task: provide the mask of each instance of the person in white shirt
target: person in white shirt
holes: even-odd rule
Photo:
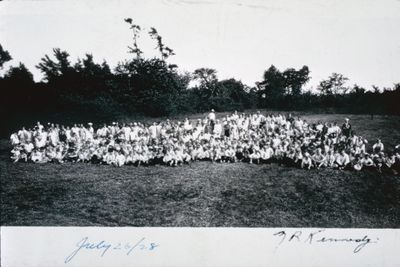
[[[189,131],[190,131],[194,128],[193,127],[189,119],[187,118],[185,118],[183,128],[186,132]]]
[[[228,162],[236,162],[237,160],[235,153],[236,155],[236,153],[233,147],[234,146],[228,146],[225,150],[225,160]]]
[[[53,129],[50,129],[48,136],[50,143],[50,145],[54,147],[58,145],[59,141],[59,133],[56,129],[52,128]]]
[[[17,134],[20,141],[22,143],[30,142],[31,135],[29,131],[28,132],[24,126],[19,132],[18,130],[18,134]]]
[[[174,157],[175,157],[173,148],[171,147],[169,148],[168,148],[166,153],[165,154],[163,158],[163,162],[167,165],[172,166],[174,163]]]
[[[117,153],[115,157],[115,165],[118,167],[120,167],[124,165],[126,161],[126,158],[124,154],[120,152],[121,153]]]
[[[214,121],[216,120],[216,116],[215,111],[216,110],[212,109],[211,110],[207,117],[209,121]]]
[[[34,148],[34,146],[30,141],[29,143],[25,143],[23,146],[23,148],[26,154],[27,153],[29,156],[30,152],[31,154]]]
[[[350,159],[348,154],[343,150],[341,150],[341,152],[337,155],[336,160],[337,167],[340,169],[343,169],[347,167],[350,162]]]
[[[379,153],[384,151],[384,146],[380,139],[377,139],[376,143],[374,144],[372,148],[374,153]]]
[[[35,163],[44,163],[48,162],[48,159],[46,158],[44,150],[40,149],[36,149],[36,150],[32,152],[31,156],[31,160]]]
[[[43,131],[44,126],[38,121],[36,125],[36,128],[41,131],[42,129]]]
[[[158,123],[154,122],[153,123],[149,128],[150,136],[152,139],[156,139],[157,137],[157,124]]]
[[[322,167],[328,166],[327,165],[327,161],[325,155],[322,154],[322,152],[321,148],[319,148],[315,151],[317,152],[312,156],[312,160],[313,160],[315,166],[319,169]]]
[[[363,163],[362,160],[363,156],[361,155],[357,155],[353,161],[353,169],[357,171],[361,171],[363,167]]]
[[[214,135],[217,137],[221,137],[223,133],[223,125],[219,119],[217,119],[215,124],[214,127]]]
[[[39,148],[44,148],[46,145],[47,137],[47,133],[45,131],[37,130],[34,139],[34,144],[36,148],[41,149]]]
[[[254,160],[256,164],[258,164],[260,163],[261,153],[260,147],[257,145],[252,145],[251,150],[250,148],[251,152],[249,154],[249,163],[252,164]]]
[[[304,169],[308,169],[308,170],[312,168],[313,164],[312,163],[312,159],[309,153],[307,152],[305,152],[303,157],[301,161],[301,168]]]
[[[237,121],[239,118],[238,112],[235,110],[233,114],[231,115],[231,119]]]
[[[261,152],[261,156],[260,154],[262,160],[266,163],[267,162],[273,157],[274,153],[274,151],[269,144],[267,144],[262,148]]]
[[[11,154],[11,158],[15,164],[17,162],[21,159],[21,152],[22,148],[20,146],[16,146],[12,149]]]
[[[211,128],[211,133],[213,133],[214,129],[215,121],[216,119],[216,115],[214,109],[211,109],[211,110],[207,117],[208,120]]]
[[[12,146],[16,146],[20,144],[20,140],[17,134],[15,133],[13,133],[10,137],[10,139]]]

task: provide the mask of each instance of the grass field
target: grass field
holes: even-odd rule
[[[12,163],[9,159],[10,146],[7,139],[1,139],[0,144],[1,198],[1,225],[90,226],[186,226],[197,227],[208,226],[241,227],[325,227],[396,228],[400,227],[400,178],[397,176],[365,171],[360,172],[325,169],[321,170],[301,170],[276,164],[260,165],[199,162],[177,168],[162,166],[139,167],[127,166],[120,168],[109,166],[77,163],[51,164]],[[400,142],[400,117],[382,116],[375,116],[373,120],[367,115],[303,115],[307,121],[335,121],[342,123],[344,117],[349,117],[357,134],[364,136],[371,141],[379,137],[389,149]]]

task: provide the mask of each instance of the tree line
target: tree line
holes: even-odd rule
[[[132,57],[120,62],[113,68],[105,61],[97,63],[92,54],[87,54],[73,63],[67,51],[55,48],[50,55],[45,55],[36,66],[44,76],[42,82],[35,82],[32,74],[23,63],[8,68],[0,78],[0,87],[2,91],[1,106],[2,112],[9,115],[15,113],[56,112],[77,112],[81,114],[142,114],[148,116],[166,116],[176,114],[205,112],[212,108],[218,111],[228,111],[258,108],[286,110],[310,110],[357,113],[388,114],[400,114],[398,102],[400,98],[400,83],[394,84],[392,88],[380,88],[373,86],[371,91],[358,85],[346,86],[347,78],[337,72],[320,82],[315,92],[303,89],[311,77],[309,68],[305,66],[299,69],[289,68],[282,71],[272,65],[264,71],[262,79],[251,87],[234,78],[219,80],[215,69],[200,68],[191,73],[180,71],[177,65],[168,62],[175,52],[164,43],[164,39],[155,28],[150,28],[147,33],[156,44],[158,57],[146,58],[142,49],[137,43],[144,30],[140,25],[135,25],[131,18],[124,19],[132,34],[132,44],[127,48]],[[4,64],[12,59],[11,54],[0,45],[0,69],[4,69]]]

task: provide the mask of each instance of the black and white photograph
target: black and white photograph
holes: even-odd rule
[[[280,1],[262,0],[122,0],[116,1],[0,0],[0,108],[1,116],[0,139],[1,227],[98,227],[227,228],[332,228],[399,229],[400,220],[400,0],[351,0],[347,1],[287,0]]]

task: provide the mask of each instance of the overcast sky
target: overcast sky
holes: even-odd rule
[[[135,23],[145,28],[139,40],[139,45],[148,57],[156,56],[155,45],[146,34],[150,27],[155,27],[163,38],[166,45],[174,49],[176,53],[169,61],[178,65],[180,70],[192,71],[200,67],[216,68],[220,79],[234,77],[251,86],[257,81],[261,80],[263,72],[272,64],[282,70],[290,67],[299,68],[305,64],[310,67],[312,79],[306,87],[315,87],[319,81],[326,78],[333,72],[341,73],[350,78],[349,85],[357,83],[368,88],[372,85],[392,87],[394,82],[400,82],[400,0],[349,0],[345,1],[325,0],[165,0],[154,1],[124,0],[108,1],[92,0],[88,1],[78,0],[11,0],[0,2],[0,42],[11,54],[14,59],[7,67],[21,61],[33,72],[36,80],[40,80],[42,76],[35,66],[45,54],[50,54],[52,49],[58,47],[69,52],[73,61],[87,53],[93,53],[95,61],[101,62],[105,58],[113,68],[119,60],[130,58],[126,48],[131,42],[131,33],[123,19],[130,16]]]

